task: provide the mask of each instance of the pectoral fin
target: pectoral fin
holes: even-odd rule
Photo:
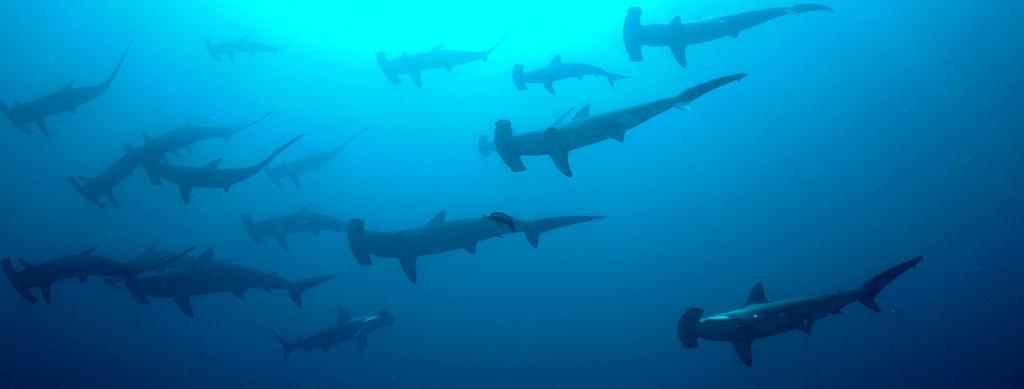
[[[405,257],[399,258],[400,263],[403,270],[408,279],[415,284],[417,282],[417,278],[416,263],[417,257],[413,256]]]
[[[548,81],[550,82],[544,82],[543,85],[548,92],[553,95],[555,94],[555,91],[554,91],[552,82]]]
[[[417,87],[421,87],[421,75],[420,71],[410,71],[409,74],[413,82]]]
[[[361,331],[355,336],[357,337],[358,347],[360,351],[364,351],[367,341],[367,335],[365,331]]]
[[[732,342],[734,349],[741,360],[747,367],[752,366],[752,341],[748,340],[742,341],[734,341]]]
[[[675,45],[670,47],[670,49],[674,58],[681,67],[685,68],[687,67],[686,46],[684,45]]]
[[[187,316],[191,318],[195,316],[194,315],[190,302],[190,299],[187,295],[182,297],[177,297],[174,299],[176,303],[182,312]]]
[[[276,235],[275,237],[280,247],[283,251],[288,251],[288,247],[285,235],[281,234],[282,235]]]
[[[36,120],[37,127],[41,130],[40,131],[46,136],[50,136],[44,119],[40,118]]]
[[[549,155],[555,165],[559,170],[563,174],[568,177],[573,177],[573,173],[569,164],[568,156],[568,152],[556,152]]]
[[[192,187],[184,184],[179,184],[179,191],[182,198],[185,204],[189,204],[190,202],[190,194]]]

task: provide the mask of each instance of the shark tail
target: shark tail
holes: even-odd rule
[[[874,298],[891,282],[908,270],[916,266],[924,257],[919,256],[895,266],[877,275],[866,282],[859,288],[860,294],[859,301],[870,309],[877,312],[882,312]]]
[[[0,263],[7,278],[15,290],[29,303],[34,303],[38,301],[36,297],[30,293],[19,273],[14,268],[10,258],[3,258]]]
[[[275,331],[268,317],[267,321],[268,327],[270,331],[277,341],[281,346],[283,350],[283,359],[287,359],[294,348],[294,344],[290,343],[282,337]]]
[[[264,242],[260,236],[256,234],[253,228],[254,226],[252,219],[251,214],[246,213],[242,215],[242,219],[243,225],[247,233],[252,240],[257,244],[263,246]]]
[[[283,45],[277,47],[273,50],[273,54],[276,55],[283,49],[288,47],[296,41],[297,37],[293,37],[292,39]]]
[[[158,262],[154,264],[137,268],[124,275],[125,280],[132,280],[137,278],[138,274],[146,272],[155,270],[159,268],[164,265],[177,260],[185,256],[195,249],[197,246],[192,246],[179,253],[165,260]]]
[[[597,220],[603,219],[605,216],[563,216],[561,217],[555,217],[538,219],[533,221],[529,221],[515,220],[516,229],[522,231],[531,245],[537,249],[539,245],[540,234],[546,232],[571,225]]]
[[[257,165],[257,171],[263,169],[279,155],[283,152],[289,147],[300,140],[305,134],[300,134],[284,144],[277,149]]]
[[[704,312],[704,310],[699,308],[689,308],[681,317],[677,324],[677,335],[684,348],[695,348],[699,346],[697,339],[697,328],[699,325],[700,319]]]
[[[372,260],[370,254],[368,241],[365,230],[365,221],[356,218],[349,220],[347,235],[350,249],[357,261],[361,265],[372,265]]]
[[[231,127],[224,137],[224,141],[230,141],[231,137],[238,133],[255,125],[262,121],[272,113],[272,110],[264,114],[256,119],[247,123]]]
[[[128,47],[126,47],[123,53],[114,69],[102,85],[103,85],[102,89],[106,90],[118,74],[123,64],[127,54],[130,48],[131,44],[129,43]]]
[[[482,58],[483,62],[487,62],[490,54],[497,48],[501,45],[508,36],[511,30],[507,30],[499,40],[490,48],[483,52],[483,56]]]
[[[524,65],[520,64],[516,64],[513,69],[513,73],[512,75],[514,84],[518,90],[526,90],[527,86],[523,78]]]
[[[615,81],[618,80],[629,78],[629,76],[621,75],[613,73],[606,73],[604,76],[606,77],[610,85],[610,86],[614,87],[615,85]]]
[[[376,58],[378,65],[387,78],[392,84],[397,85],[401,84],[401,80],[397,77],[391,63],[383,52],[379,52],[376,54]]]
[[[335,277],[337,275],[329,275],[302,280],[291,283],[288,289],[289,294],[295,305],[301,309],[303,307],[302,298],[302,294],[306,291],[314,287]]]
[[[823,5],[815,4],[798,4],[787,9],[789,12],[797,14],[802,13],[812,12],[819,11],[823,11],[834,12],[834,9]]]
[[[641,8],[637,7],[633,7],[628,10],[623,27],[623,42],[630,61],[635,62],[639,62],[643,60],[640,32],[642,28],[641,23]]]
[[[677,108],[685,109],[687,104],[691,102],[713,90],[730,83],[739,81],[746,77],[747,73],[740,73],[717,78],[690,88],[675,96],[673,100]]]

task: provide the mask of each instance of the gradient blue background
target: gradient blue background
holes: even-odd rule
[[[715,388],[1022,387],[1024,228],[1024,134],[1021,130],[1024,44],[1019,19],[1024,3],[1013,1],[828,1],[838,11],[785,17],[730,38],[690,48],[690,69],[679,69],[666,49],[648,48],[645,63],[629,63],[620,39],[626,7],[643,6],[645,23],[664,23],[677,14],[686,20],[779,5],[778,1],[414,2],[354,5],[307,1],[276,2],[140,3],[134,1],[74,2],[46,0],[5,2],[0,21],[0,98],[8,103],[49,93],[72,80],[81,86],[104,80],[124,46],[133,42],[123,70],[106,95],[72,113],[48,119],[53,138],[25,135],[5,121],[0,122],[0,255],[37,262],[96,246],[103,255],[126,258],[158,240],[163,247],[212,246],[223,256],[247,256],[246,264],[296,278],[338,272],[340,277],[307,293],[304,311],[294,307],[283,293],[250,292],[242,302],[230,295],[195,298],[196,319],[186,318],[169,299],[144,306],[94,280],[55,283],[53,306],[26,304],[9,286],[0,288],[0,387],[348,387]],[[298,132],[307,134],[281,161],[335,145],[366,124],[374,127],[323,170],[304,176],[305,188],[276,187],[262,174],[230,191],[196,190],[188,207],[172,186],[153,187],[140,171],[117,188],[121,209],[96,209],[73,192],[63,177],[96,175],[122,153],[122,146],[186,123],[232,125],[268,111],[271,118],[226,143],[216,140],[199,144],[178,162],[198,165],[223,156],[226,168],[252,163]],[[607,219],[544,234],[538,251],[519,236],[483,242],[475,256],[459,251],[420,259],[418,286],[407,282],[393,259],[360,268],[349,253],[344,235],[292,236],[290,253],[252,244],[240,226],[241,212],[263,220],[307,205],[340,218],[363,217],[370,229],[387,230],[421,225],[442,208],[454,219],[501,210],[525,219],[562,215],[606,215]],[[743,367],[728,344],[704,342],[697,350],[683,350],[675,337],[675,320],[690,305],[716,312],[739,307],[753,283],[764,281],[769,299],[781,299],[853,287],[887,267],[918,254],[926,259],[880,295],[883,316],[857,305],[816,325],[812,337],[795,332],[755,342],[753,368]],[[750,77],[704,97],[687,112],[671,110],[629,133],[625,143],[606,142],[572,154],[575,179],[564,179],[546,158],[528,158],[526,172],[512,173],[497,159],[478,156],[474,142],[505,117],[520,131],[541,130],[569,106],[591,103],[596,113],[670,95],[709,78],[746,71]],[[331,325],[338,305],[357,315],[389,308],[397,325],[372,335],[365,353],[345,343],[329,352],[297,352],[286,362],[266,327],[267,317],[290,339]],[[512,32],[488,61],[423,74],[423,88],[389,85],[374,61],[374,52],[420,52],[444,42],[451,49],[482,50],[508,31]],[[630,76],[612,89],[600,78],[558,83],[555,97],[538,86],[519,93],[510,82],[512,65],[542,66],[556,54]],[[297,39],[278,55],[239,56],[237,63],[213,62],[202,48],[202,39],[231,40],[245,35],[274,45]]]

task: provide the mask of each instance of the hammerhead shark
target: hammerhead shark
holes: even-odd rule
[[[276,289],[287,291],[296,306],[302,309],[302,293],[334,277],[334,275],[318,277],[297,281],[290,281],[274,273],[269,273],[226,263],[195,266],[171,272],[139,278],[127,278],[124,284],[139,303],[146,304],[150,302],[149,297],[157,297],[172,298],[184,314],[190,317],[195,317],[189,299],[194,296],[221,293],[232,293],[242,299],[247,289],[262,289],[268,291]]]
[[[522,232],[532,246],[539,247],[539,234],[555,229],[575,224],[603,219],[603,216],[570,216],[546,218],[530,221],[515,219],[503,213],[494,213],[481,218],[471,218],[446,221],[446,211],[441,211],[430,220],[425,226],[392,232],[374,232],[365,230],[365,222],[360,219],[350,219],[348,233],[349,247],[360,265],[372,265],[371,256],[397,258],[407,278],[413,283],[417,283],[416,261],[418,257],[463,249],[474,255],[478,242],[511,233]]]
[[[300,140],[303,135],[299,135],[281,146],[262,161],[254,165],[242,168],[224,169],[219,168],[221,158],[200,167],[187,167],[173,166],[162,163],[156,163],[147,167],[151,181],[158,186],[161,182],[161,178],[178,184],[181,197],[187,205],[190,201],[190,195],[192,188],[198,187],[211,188],[221,188],[228,192],[232,186],[248,179],[266,167],[270,162],[291,145]]]
[[[316,236],[326,230],[336,232],[347,231],[347,223],[331,216],[310,211],[312,205],[307,205],[294,213],[271,219],[254,223],[250,214],[242,214],[243,225],[248,235],[259,245],[264,245],[263,237],[271,236],[275,238],[282,250],[288,251],[286,236],[293,233],[309,232]]]
[[[63,112],[75,113],[78,107],[95,99],[105,93],[111,83],[117,75],[125,59],[128,49],[126,48],[114,69],[104,82],[97,85],[81,87],[73,87],[73,82],[69,82],[60,90],[24,103],[15,100],[13,107],[8,107],[0,100],[0,109],[10,122],[26,133],[33,133],[28,126],[29,123],[35,123],[38,128],[44,135],[50,136],[45,121],[46,117]]]
[[[641,17],[641,8],[635,7],[628,9],[623,29],[623,39],[630,61],[638,62],[643,60],[642,46],[665,46],[669,48],[678,64],[685,68],[687,64],[686,50],[688,46],[707,42],[726,37],[736,38],[743,31],[768,21],[787,15],[818,11],[832,11],[830,7],[814,4],[802,4],[789,7],[778,7],[683,23],[678,15],[667,24],[642,25],[640,21]]]
[[[872,278],[855,290],[839,291],[828,294],[773,302],[767,299],[762,283],[757,283],[752,289],[743,308],[701,319],[704,310],[697,308],[689,308],[678,322],[677,333],[681,342],[685,348],[696,348],[698,338],[731,342],[741,361],[748,366],[752,366],[752,341],[792,330],[798,330],[809,335],[815,322],[832,314],[839,314],[843,308],[852,303],[859,302],[875,312],[882,312],[875,298],[888,284],[921,261],[923,257],[917,257],[893,267]]]
[[[332,346],[356,338],[360,352],[365,349],[368,334],[384,327],[390,327],[394,325],[394,318],[392,314],[385,310],[378,311],[376,315],[357,317],[351,317],[343,308],[337,307],[337,323],[333,326],[317,333],[289,342],[282,337],[268,324],[271,332],[283,349],[283,356],[286,360],[294,349],[300,349],[307,351],[316,348],[320,348],[325,351],[329,351]]]
[[[235,53],[247,53],[251,55],[255,53],[262,53],[266,52],[276,54],[293,43],[294,39],[283,45],[279,46],[273,46],[263,43],[251,40],[248,35],[234,41],[226,41],[214,44],[207,38],[204,42],[206,49],[210,56],[216,61],[220,62],[222,55],[227,57],[231,62],[235,62]]]
[[[507,33],[494,45],[485,51],[472,51],[450,50],[444,49],[444,45],[439,45],[424,53],[410,54],[403,52],[400,57],[388,60],[384,52],[378,52],[376,56],[378,65],[389,81],[396,85],[402,84],[397,74],[408,74],[417,87],[421,87],[421,72],[425,70],[438,69],[445,69],[450,72],[453,67],[477,61],[487,62],[489,55],[507,38]]]
[[[149,246],[141,253],[125,262],[131,264],[139,268],[144,268],[150,271],[162,274],[169,271],[185,269],[197,266],[233,263],[244,259],[244,257],[239,257],[220,260],[214,260],[212,248],[208,249],[198,256],[187,255],[181,256],[174,252],[163,250],[157,248],[157,243],[154,243]],[[101,278],[106,285],[115,290],[121,290],[124,277],[120,275],[101,276]],[[175,261],[170,259],[176,257]]]
[[[141,273],[153,270],[165,264],[175,260],[189,253],[193,247],[157,263],[145,265],[118,261],[105,257],[98,256],[93,254],[96,248],[91,248],[79,253],[54,259],[37,264],[32,264],[22,259],[17,260],[24,269],[20,271],[15,270],[10,258],[5,258],[0,261],[6,276],[16,291],[30,304],[39,301],[28,289],[39,287],[46,305],[51,303],[51,287],[54,282],[66,279],[77,278],[83,282],[91,276],[117,276],[126,279],[134,279]]]
[[[281,181],[285,178],[289,178],[297,187],[301,187],[299,176],[306,172],[319,169],[324,165],[332,160],[351,142],[357,137],[367,131],[369,127],[359,131],[350,137],[343,143],[331,149],[317,153],[312,153],[298,160],[286,162],[276,166],[269,166],[264,170],[269,178],[277,185],[281,185]]]
[[[606,71],[596,66],[580,63],[566,63],[562,62],[561,55],[557,55],[552,60],[548,66],[540,68],[536,70],[526,72],[523,65],[519,64],[515,65],[513,69],[513,80],[515,85],[518,90],[527,90],[527,83],[542,84],[551,95],[555,94],[553,83],[557,81],[572,78],[581,79],[585,76],[590,75],[605,77],[613,88],[616,80],[623,79],[629,77]]]
[[[594,116],[590,115],[589,105],[583,106],[570,121],[560,125],[561,119],[554,125],[543,131],[514,135],[510,120],[498,120],[494,132],[494,148],[507,166],[514,172],[527,170],[520,157],[548,155],[562,174],[568,177],[573,176],[568,157],[570,151],[588,146],[611,138],[621,143],[627,131],[674,107],[687,110],[687,104],[715,89],[746,77],[745,72],[715,79],[688,89],[678,95]],[[486,155],[486,139],[480,139],[480,152]]]
[[[99,175],[90,179],[78,176],[69,176],[67,179],[76,192],[98,208],[103,208],[107,205],[103,203],[98,198],[105,196],[114,207],[119,207],[118,199],[114,196],[113,189],[129,176],[140,166],[144,164],[147,152],[141,149],[134,149],[129,145],[125,145],[125,153],[103,172]]]
[[[151,159],[160,159],[167,154],[177,154],[181,150],[187,150],[193,145],[204,140],[218,138],[222,139],[227,143],[234,135],[259,123],[272,113],[268,112],[247,123],[231,126],[222,127],[186,124],[154,138],[144,131],[143,135],[145,142],[143,148]]]

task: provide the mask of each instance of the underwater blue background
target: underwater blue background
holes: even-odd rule
[[[251,292],[241,301],[229,294],[194,298],[195,319],[187,318],[166,298],[145,306],[95,280],[57,282],[52,306],[26,303],[11,287],[0,285],[0,388],[71,387],[673,388],[682,387],[1023,387],[1024,159],[1021,1],[826,1],[836,12],[787,16],[729,38],[689,48],[689,69],[678,68],[667,49],[647,48],[645,62],[629,63],[620,39],[627,7],[643,6],[645,24],[715,16],[790,3],[774,1],[422,2],[347,4],[340,2],[73,2],[7,1],[0,19],[0,100],[29,100],[73,81],[80,85],[102,82],[129,41],[131,48],[121,73],[105,95],[72,113],[49,118],[50,138],[24,135],[7,121],[0,122],[0,255],[38,262],[96,246],[101,255],[128,259],[156,240],[162,248],[215,247],[219,256],[247,256],[243,264],[297,278],[341,272],[339,277],[306,293],[304,310],[295,309],[284,293]],[[140,170],[115,189],[122,207],[97,209],[74,193],[64,177],[96,175],[132,145],[187,123],[231,126],[271,111],[269,119],[227,141],[203,141],[175,162],[198,165],[223,157],[225,167],[250,165],[299,132],[306,135],[280,162],[333,146],[367,125],[373,127],[322,170],[305,175],[303,188],[274,186],[262,173],[228,192],[197,189],[186,206],[172,185],[152,186]],[[568,215],[604,215],[606,219],[545,233],[537,250],[519,235],[482,242],[476,255],[460,251],[420,258],[418,285],[407,282],[394,259],[377,259],[374,266],[357,266],[343,234],[291,235],[291,252],[253,244],[242,228],[239,215],[249,211],[259,221],[306,206],[340,218],[362,217],[369,229],[388,230],[420,226],[443,208],[454,219],[501,211],[523,219]],[[675,335],[675,322],[687,307],[699,306],[713,313],[740,307],[753,283],[763,281],[769,298],[782,299],[852,288],[886,268],[920,254],[925,260],[881,293],[882,316],[856,305],[817,324],[813,336],[792,332],[755,342],[753,368],[743,367],[728,344],[703,341],[699,349],[682,349]],[[477,136],[491,133],[495,120],[507,118],[519,132],[544,129],[566,108],[590,103],[595,114],[667,96],[698,83],[738,71],[751,75],[698,100],[688,112],[672,110],[629,132],[624,143],[606,142],[572,153],[575,178],[564,178],[546,158],[526,158],[527,171],[513,174],[496,157],[482,158],[475,149]],[[267,319],[289,339],[332,325],[337,305],[358,316],[385,308],[396,315],[396,326],[373,333],[362,354],[351,341],[324,352],[296,352],[286,361],[267,328]],[[508,31],[508,38],[487,61],[423,74],[423,87],[390,84],[375,64],[374,53],[422,52],[444,42],[449,49],[484,50]],[[553,97],[537,84],[520,93],[510,82],[512,65],[544,66],[556,55],[631,76],[611,88],[601,78],[562,81]],[[231,40],[246,35],[275,45],[297,40],[278,55],[239,55],[237,63],[211,61],[202,40]]]

